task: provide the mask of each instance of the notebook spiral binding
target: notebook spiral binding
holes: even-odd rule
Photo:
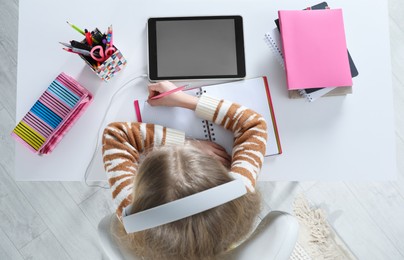
[[[273,52],[274,53],[277,60],[283,69],[285,69],[284,59],[282,51],[278,45],[277,41],[273,38],[270,33],[265,33],[265,35],[264,40]]]
[[[309,102],[313,102],[314,100],[309,93],[307,93],[304,89],[300,89],[299,91],[298,89],[299,94],[303,97],[307,99]]]
[[[213,123],[211,123],[207,120],[201,120],[202,126],[204,129],[204,135],[206,139],[207,140],[214,141],[216,140],[214,132]],[[203,94],[206,93],[206,90],[204,90],[200,89],[196,94],[197,97],[199,97]]]

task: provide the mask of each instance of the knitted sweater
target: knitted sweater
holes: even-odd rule
[[[132,122],[116,122],[108,125],[104,131],[103,138],[103,155],[104,167],[108,177],[117,216],[121,219],[123,209],[131,204],[134,185],[134,177],[137,171],[140,154],[144,151],[153,147],[170,144],[176,144],[180,145],[184,144],[185,138],[185,134],[179,131],[161,126],[152,124]],[[264,118],[252,110],[229,101],[216,99],[205,94],[200,97],[195,111],[197,116],[220,125],[234,133],[234,146],[232,152],[231,168],[229,173],[233,178],[242,180],[249,191],[253,192],[258,174],[259,174],[263,161],[266,145],[267,136],[266,125]]]

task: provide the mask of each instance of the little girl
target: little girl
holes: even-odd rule
[[[175,88],[174,84],[166,81],[149,85],[149,105],[154,106],[174,106],[192,110],[201,118],[218,124],[234,133],[234,145],[231,158],[220,145],[208,141],[188,140],[182,132],[162,126],[144,123],[118,122],[109,124],[103,132],[103,160],[116,209],[117,220],[111,229],[125,246],[133,251],[133,254],[144,259],[210,259],[219,258],[248,236],[260,210],[260,197],[254,187],[263,162],[267,139],[266,122],[259,114],[247,108],[231,102],[211,97],[205,94],[198,98],[182,92],[177,92],[158,99],[151,100],[152,97]],[[247,194],[224,204],[194,215],[166,224],[133,233],[126,234],[122,222],[122,216],[124,208],[131,206],[127,216],[195,194],[229,182],[238,178],[244,183]]]

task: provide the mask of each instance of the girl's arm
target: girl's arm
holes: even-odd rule
[[[267,134],[267,126],[264,118],[259,114],[252,110],[232,102],[211,97],[205,94],[198,99],[183,92],[177,92],[162,98],[148,101],[151,106],[176,106],[190,109],[195,111],[197,115],[204,119],[208,120],[220,125],[234,133],[234,144],[232,152],[232,160],[231,164],[230,175],[243,180],[246,186],[250,191],[254,191],[255,184],[259,173],[261,169],[266,148]],[[167,91],[176,87],[170,82],[167,81],[149,85],[149,97],[151,97]]]
[[[144,151],[150,149],[155,146],[159,146],[169,144],[184,144],[184,133],[173,129],[167,128],[152,124],[124,122],[110,123],[105,129],[102,142],[103,146],[103,155],[104,167],[107,175],[118,217],[121,217],[123,209],[131,203],[133,190],[133,180],[138,168],[139,155]]]
[[[242,179],[249,191],[254,191],[257,178],[262,166],[266,149],[267,137],[267,125],[264,118],[259,114],[252,110],[238,104],[226,100],[222,100],[206,95],[202,95],[199,100],[195,110],[196,114],[202,118],[213,122],[220,125],[234,133],[234,143],[232,153],[232,159],[230,173],[231,176],[238,179]]]

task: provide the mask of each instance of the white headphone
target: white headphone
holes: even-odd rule
[[[130,215],[126,213],[131,211],[131,206],[125,207],[122,214],[123,218],[123,224],[127,233],[139,232],[148,229],[169,223],[194,215],[236,199],[246,194],[247,191],[242,180],[237,179],[232,181],[189,196],[149,209]]]

